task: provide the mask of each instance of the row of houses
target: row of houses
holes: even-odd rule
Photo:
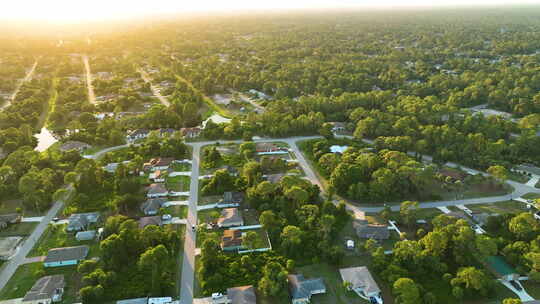
[[[157,131],[160,137],[165,137],[170,136],[179,131],[184,138],[195,138],[200,136],[202,129],[198,127],[194,127],[192,128],[182,128],[179,130],[169,128],[165,128],[154,130]],[[145,129],[135,129],[137,130],[132,130],[127,132],[126,138],[126,142],[130,143],[147,138],[153,130]]]
[[[368,269],[365,265],[358,267],[344,268],[339,270],[342,279],[348,289],[354,292],[360,297],[372,303],[382,304],[383,300],[381,295],[381,291]],[[312,297],[321,294],[325,294],[327,290],[324,280],[321,278],[306,278],[301,274],[292,274],[287,277],[289,293],[291,297],[292,304],[304,304],[311,303]],[[218,293],[214,293],[209,301],[203,303],[222,304],[257,304],[256,295],[254,286],[242,286],[240,287],[228,288],[225,295]],[[196,299],[194,303],[200,303]]]

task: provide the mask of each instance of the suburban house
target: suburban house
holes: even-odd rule
[[[330,152],[335,154],[336,153],[342,154],[350,147],[345,145],[344,146],[336,145],[332,145],[330,148]]]
[[[139,227],[140,229],[144,229],[147,226],[151,225],[162,226],[162,220],[161,216],[149,216],[147,217],[141,217],[139,220]]]
[[[37,280],[32,287],[26,294],[20,303],[27,304],[49,304],[59,302],[61,302],[64,291],[65,286],[64,275],[53,275],[43,277]]]
[[[153,198],[146,200],[141,206],[141,210],[145,215],[149,215],[150,216],[158,214],[159,210],[167,201],[167,199],[161,198]]]
[[[297,275],[288,275],[288,279],[289,289],[293,304],[305,304],[310,303],[310,300],[313,295],[326,293],[326,288],[324,282],[321,278],[309,279],[305,279],[301,273]]]
[[[194,138],[199,137],[202,131],[202,129],[198,127],[195,127],[191,128],[183,128],[180,130],[183,137],[186,138]]]
[[[371,303],[375,303],[382,304],[383,302],[381,295],[381,291],[379,287],[375,281],[367,267],[363,266],[357,267],[343,268],[339,270],[341,277],[343,281],[348,283],[348,289],[353,291],[357,294],[362,298],[371,302]]]
[[[254,89],[250,89],[249,92],[251,94],[255,96],[260,99],[265,99],[267,100],[272,98],[268,95],[264,93]]]
[[[173,135],[177,130],[170,128],[162,128],[158,130],[159,134],[159,136],[163,138],[164,137],[168,137]]]
[[[88,230],[89,226],[96,223],[100,220],[100,214],[97,212],[93,212],[91,213],[86,213],[72,214],[68,219],[68,226],[66,227],[66,231],[69,232],[83,231]]]
[[[176,301],[173,301],[172,297],[147,297],[143,298],[138,298],[122,300],[116,301],[116,304],[169,304],[176,303]]]
[[[332,126],[332,132],[342,132],[346,130],[346,123],[342,122],[330,122],[330,123]]]
[[[390,232],[387,225],[376,225],[370,224],[364,220],[355,220],[353,223],[353,227],[354,227],[359,238],[364,239],[385,240],[390,238]]]
[[[158,184],[151,184],[148,188],[147,197],[150,198],[155,198],[164,197],[168,196],[169,192],[166,188],[164,184],[160,183],[156,183]]]
[[[148,162],[143,164],[143,170],[146,171],[150,170],[151,171],[164,170],[168,170],[170,165],[171,165],[174,160],[174,158],[153,158]]]
[[[217,221],[217,223],[218,227],[222,228],[226,228],[236,226],[243,226],[244,222],[242,217],[238,208],[224,208],[221,212],[221,216]]]
[[[65,152],[73,150],[75,150],[79,152],[82,152],[91,147],[90,145],[83,142],[77,141],[69,141],[63,144],[59,147],[60,151]]]
[[[256,143],[256,152],[259,153],[265,153],[282,151],[285,149],[280,147],[273,143]]]
[[[234,251],[243,248],[242,243],[242,232],[239,230],[225,230],[221,239],[221,243],[220,245],[223,251]]]
[[[15,224],[20,222],[22,218],[21,214],[13,213],[12,214],[8,214],[0,215],[0,230],[3,229],[7,228],[10,224]]]
[[[244,197],[243,193],[239,192],[225,192],[223,196],[223,199],[219,202],[225,204],[240,203],[243,201],[243,197]]]
[[[280,182],[281,180],[281,179],[286,175],[282,173],[278,173],[276,174],[272,174],[266,175],[266,180],[271,183],[275,184]]]
[[[50,249],[44,261],[44,267],[55,267],[72,265],[76,265],[87,257],[89,250],[89,246],[85,245],[81,245],[83,246],[67,247]]]
[[[150,132],[148,129],[139,129],[131,131],[130,131],[126,137],[126,140],[129,142],[134,142],[134,141],[147,138]]]
[[[75,238],[79,241],[87,241],[92,240],[94,239],[96,235],[96,231],[94,230],[90,230],[86,231],[76,232]]]
[[[226,166],[225,168],[230,175],[233,176],[238,176],[238,171],[235,167],[231,166]]]
[[[161,182],[165,182],[165,176],[164,171],[160,170],[157,170],[149,174],[149,179],[152,181],[157,183]]]
[[[458,220],[464,220],[471,224],[473,224],[473,222],[471,218],[463,211],[459,210],[460,211],[452,211],[448,213],[445,213],[446,216],[453,217],[457,219]]]

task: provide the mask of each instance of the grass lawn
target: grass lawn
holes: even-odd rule
[[[68,303],[70,304],[75,302],[80,285],[80,277],[76,270],[76,266],[70,266],[50,268],[43,268],[43,263],[39,262],[20,266],[0,293],[0,300],[4,300],[24,297],[27,291],[29,291],[35,282],[40,278],[47,275],[63,274],[66,284],[65,292],[61,303]]]
[[[523,194],[522,198],[527,199],[536,199],[540,198],[540,194],[536,193],[528,193],[524,195]]]
[[[30,257],[46,255],[48,251],[53,248],[63,247],[67,247],[83,245],[88,245],[90,249],[88,258],[97,256],[99,252],[99,244],[96,240],[90,241],[80,241],[76,240],[75,235],[66,232],[65,229],[66,225],[58,225],[54,227],[50,225],[32,250],[28,255]]]
[[[249,225],[255,225],[259,224],[259,216],[258,212],[254,209],[249,209],[246,211],[247,210],[243,210],[241,211],[244,221],[244,225],[248,226]]]
[[[162,208],[163,210],[163,214],[170,214],[174,217],[178,217],[181,219],[186,218],[187,216],[188,208],[189,207],[180,205],[182,206],[174,205],[176,206],[170,206],[166,208]]]
[[[6,229],[0,230],[0,237],[19,236],[29,236],[33,231],[38,224],[37,222],[24,222],[22,223],[21,223],[10,225]]]
[[[190,185],[190,177],[186,176],[178,176],[174,177],[171,177],[167,178],[166,183],[167,187],[170,191],[174,191],[179,192],[189,191]]]
[[[22,214],[27,217],[31,217],[44,215],[46,210],[44,210],[40,212],[38,212],[32,208],[28,208],[24,206],[21,199],[6,199],[0,201],[0,214],[4,214],[15,213],[17,212],[17,208],[21,208],[22,210]]]
[[[495,213],[499,214],[510,213],[518,213],[522,212],[527,211],[525,203],[514,201],[504,201],[506,202],[501,202],[489,204],[481,204],[467,205],[467,208],[474,212],[478,212]]]
[[[198,204],[199,205],[206,205],[218,203],[222,198],[223,200],[223,195],[215,195],[211,196],[205,196],[200,198]]]
[[[529,295],[536,299],[540,299],[540,283],[536,283],[531,281],[521,281],[521,283]]]
[[[171,165],[171,169],[176,172],[184,172],[191,171],[191,164],[185,163],[174,163]]]
[[[510,171],[507,176],[510,180],[521,183],[525,183],[531,178],[527,176],[519,173]]]

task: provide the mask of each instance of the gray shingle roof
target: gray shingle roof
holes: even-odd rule
[[[231,304],[256,304],[256,296],[254,287],[250,285],[251,286],[245,286],[230,288],[227,289],[227,296],[228,298],[231,302]]]
[[[375,281],[372,276],[367,267],[363,266],[359,267],[343,268],[339,270],[343,281],[350,282],[352,289],[359,289],[363,290],[366,294],[370,294],[376,292],[380,292],[380,289]]]
[[[85,259],[88,254],[89,250],[89,246],[83,245],[84,246],[67,247],[50,249],[43,263],[51,263],[65,261],[77,260],[79,261]]]
[[[141,206],[141,211],[142,211],[146,214],[150,213],[151,212],[157,212],[163,205],[167,200],[163,198],[152,198],[154,199],[149,199],[144,202]]]
[[[62,289],[65,287],[64,276],[62,275],[53,275],[51,276],[46,276],[39,279],[35,282],[30,291],[28,291],[22,301],[31,301],[51,299],[58,289]]]
[[[292,299],[299,299],[310,298],[314,291],[321,290],[325,290],[326,288],[322,278],[318,278],[306,280],[303,275],[299,274],[297,275],[288,275],[289,288],[290,290]]]
[[[359,238],[371,239],[380,240],[388,239],[390,237],[390,233],[388,229],[388,226],[384,225],[371,225],[366,223],[362,221],[357,221],[353,223],[353,224]]]

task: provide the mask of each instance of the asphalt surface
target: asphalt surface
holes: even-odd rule
[[[0,106],[0,110],[1,110],[9,106],[15,99],[21,88],[24,83],[30,80],[38,64],[38,61],[35,61],[33,65],[29,71],[23,79],[17,85],[15,90],[9,99],[8,98],[4,104]]]
[[[88,57],[87,55],[83,55],[82,59],[85,67],[86,83],[87,83],[88,97],[90,103],[95,104],[96,102],[93,86],[92,81],[92,76]]]
[[[242,140],[217,140],[210,141],[186,143],[193,147],[191,180],[190,183],[190,194],[188,208],[188,213],[183,252],[183,260],[180,289],[180,304],[189,304],[193,303],[195,268],[196,244],[196,231],[192,231],[192,226],[197,226],[197,210],[199,183],[200,151],[203,146],[219,143],[242,143]],[[420,203],[420,208],[430,208],[454,206],[459,205],[482,204],[499,202],[517,198],[527,193],[540,193],[540,189],[512,181],[505,181],[515,189],[512,193],[508,195],[460,200],[454,200],[427,202]],[[287,143],[295,154],[300,166],[304,171],[308,180],[320,187],[324,194],[324,187],[298,147],[296,142],[312,139],[321,138],[321,136],[300,136],[302,137],[278,138],[263,138],[252,140],[255,142],[274,142],[278,141]],[[365,212],[380,212],[384,207],[375,207],[356,205],[347,202],[347,209],[351,211],[356,215]],[[472,174],[482,174],[487,176],[490,174],[473,169],[461,166],[458,164],[449,162],[446,165],[450,167],[460,168]],[[122,145],[105,149],[94,154],[91,158],[98,158],[105,153],[126,147],[128,145]],[[423,161],[428,163],[432,161],[431,156],[423,156]],[[391,206],[392,210],[399,210],[399,205]],[[374,142],[365,138],[363,141],[370,144]],[[337,136],[350,138],[350,136]]]
[[[145,82],[150,84],[152,93],[157,97],[162,104],[168,107],[170,104],[170,102],[163,96],[162,96],[157,87],[152,82],[150,78],[146,72],[142,69],[140,68],[136,70],[140,73],[141,77]]]

